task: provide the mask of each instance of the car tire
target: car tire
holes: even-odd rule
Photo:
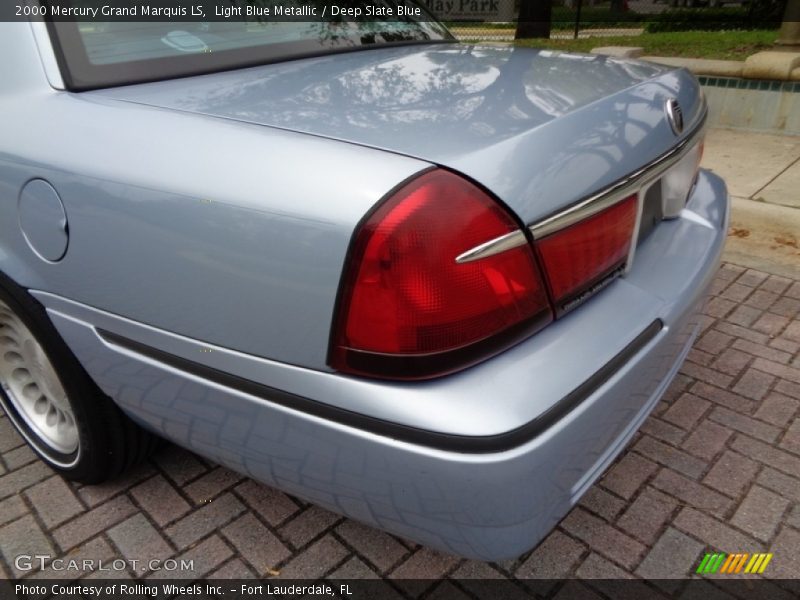
[[[13,425],[31,447],[48,465],[67,479],[89,484],[99,483],[115,477],[146,458],[158,443],[158,439],[130,420],[94,383],[59,335],[42,305],[6,276],[0,273],[0,404]]]

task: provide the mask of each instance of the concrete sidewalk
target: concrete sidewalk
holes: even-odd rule
[[[712,129],[707,134],[703,165],[726,179],[732,199],[731,228],[724,258],[731,262],[800,280],[800,137],[757,133],[738,130]]]

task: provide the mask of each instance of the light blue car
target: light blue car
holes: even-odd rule
[[[146,457],[158,438],[165,438],[226,466],[333,511],[443,551],[481,559],[513,558],[538,543],[603,472],[647,417],[679,368],[699,329],[698,313],[720,259],[729,214],[725,183],[699,167],[707,105],[697,81],[685,70],[626,60],[509,47],[461,45],[436,21],[390,23],[116,23],[34,22],[0,24],[0,66],[0,396],[5,413],[44,461],[67,478],[90,483],[105,480]]]

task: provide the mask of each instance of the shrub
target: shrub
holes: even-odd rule
[[[747,8],[743,7],[735,8],[701,8],[672,10],[656,15],[651,15],[645,26],[645,30],[650,33],[665,32],[690,31],[752,30],[773,29],[780,25],[780,19],[770,16],[762,16],[752,15]]]

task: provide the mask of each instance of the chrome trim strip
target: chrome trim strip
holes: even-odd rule
[[[517,230],[483,243],[459,255],[456,259],[457,264],[467,263],[500,253],[526,244],[527,240],[523,231]]]
[[[619,181],[567,209],[528,227],[535,239],[539,239],[591,216],[611,206],[617,202],[646,186],[650,181],[659,177],[672,166],[681,160],[692,147],[704,129],[705,119],[705,113],[699,125],[694,132],[669,151],[649,164]]]
[[[695,130],[676,146],[652,162],[605,189],[581,201],[569,208],[530,226],[529,229],[535,240],[553,233],[598,213],[634,193],[639,193],[685,156],[704,131],[707,112],[707,106]],[[456,257],[456,263],[460,264],[482,259],[524,245],[527,241],[522,231],[515,231],[485,242],[468,250]],[[631,265],[641,217],[643,198],[639,197],[638,202],[636,226],[627,265]]]

